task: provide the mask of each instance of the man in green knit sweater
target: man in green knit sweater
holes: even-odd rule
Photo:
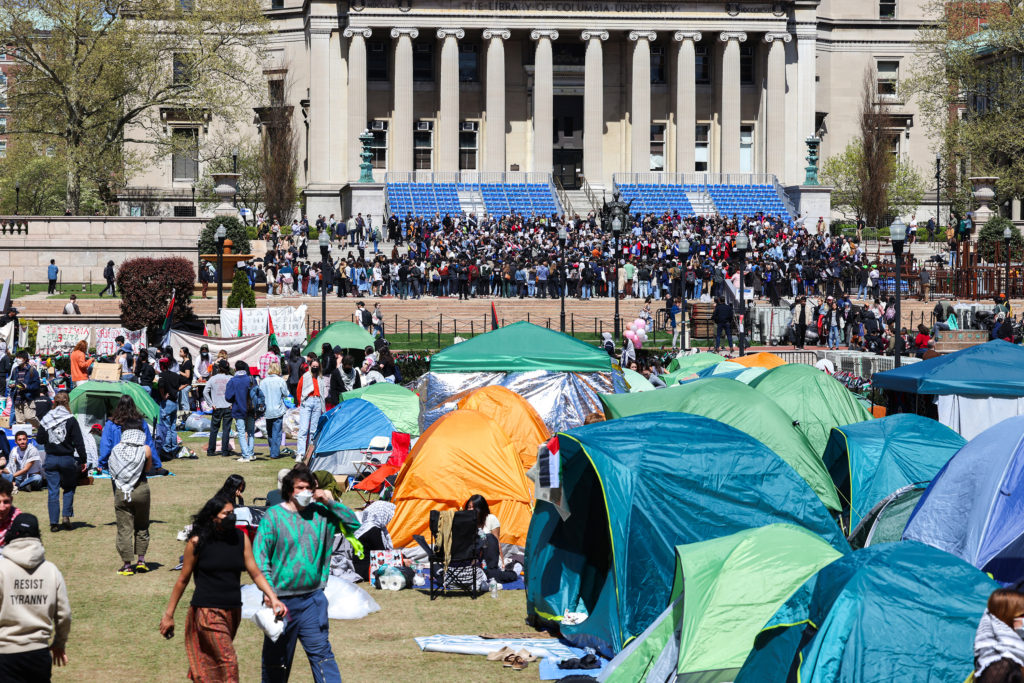
[[[310,470],[300,463],[282,479],[281,493],[284,502],[269,509],[259,526],[253,546],[256,562],[288,610],[284,631],[276,643],[265,637],[262,653],[262,679],[264,683],[284,683],[288,681],[297,639],[302,642],[316,683],[340,683],[341,675],[328,638],[328,603],[323,590],[329,577],[331,548],[340,524],[352,532],[361,525],[354,513],[347,507],[335,501],[329,492],[319,487]]]

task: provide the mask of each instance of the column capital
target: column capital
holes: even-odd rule
[[[333,22],[324,17],[308,17],[306,23],[306,30],[311,35],[324,35],[329,36],[333,30],[337,30],[337,21]]]
[[[438,28],[436,34],[438,39],[443,39],[451,37],[461,40],[465,38],[465,31],[461,28]]]
[[[787,32],[770,32],[764,34],[763,39],[764,42],[770,44],[776,41],[779,41],[783,43],[790,43],[792,40],[792,35]]]
[[[485,40],[497,39],[506,40],[510,39],[511,33],[509,29],[495,29],[484,29],[482,36]]]
[[[629,40],[634,42],[643,39],[652,42],[658,37],[655,31],[631,31],[628,35]]]
[[[530,36],[531,40],[540,40],[544,38],[547,38],[553,41],[558,39],[559,35],[559,31],[552,29],[536,29],[531,31]]]
[[[741,43],[747,41],[747,34],[744,32],[721,32],[719,35],[719,41],[727,43],[731,40],[736,40]]]
[[[588,30],[583,30],[581,34],[581,39],[584,41],[589,41],[593,39],[604,41],[608,40],[609,36],[609,32],[607,30],[599,29],[590,29]]]
[[[367,27],[355,27],[349,26],[344,29],[343,36],[347,38],[351,38],[355,35],[359,34],[365,39],[371,38],[372,33],[372,29]]]
[[[688,40],[696,43],[701,41],[703,36],[701,32],[693,31],[678,31],[674,33],[674,40],[680,42]]]
[[[402,28],[396,27],[391,29],[390,34],[391,38],[396,39],[401,36],[406,35],[413,39],[418,38],[419,34],[418,28]]]

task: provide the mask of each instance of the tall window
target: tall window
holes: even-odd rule
[[[195,76],[194,71],[194,56],[187,53],[183,52],[173,54],[172,79],[172,83],[176,86],[180,86],[184,87],[192,84]]]
[[[284,0],[271,0],[271,9],[282,9],[284,6]]]
[[[477,44],[459,42],[459,78],[460,82],[479,82],[479,53]]]
[[[462,122],[459,138],[459,166],[460,170],[477,170],[478,139],[477,122]]]
[[[883,19],[894,19],[896,16],[896,0],[879,0],[879,16]]]
[[[899,65],[899,61],[878,61],[876,69],[877,73],[877,94],[880,98],[887,99],[894,99],[898,96]]]
[[[434,73],[434,46],[432,42],[417,42],[413,44],[413,78],[415,82],[432,82],[435,80]]]
[[[740,128],[740,172],[745,173],[753,173],[753,126],[745,125]]]
[[[695,48],[695,80],[697,84],[711,84],[711,68],[709,52],[706,46],[697,45]]]
[[[366,42],[367,52],[367,79],[370,81],[389,81],[389,55],[388,44],[384,41],[376,40]]]
[[[5,158],[7,154],[7,142],[3,140],[0,140],[0,158]]]
[[[899,133],[895,133],[888,136],[888,143],[890,151],[894,158],[898,158],[900,155],[900,143],[901,137]]]
[[[742,85],[752,85],[754,82],[754,50],[752,46],[744,46],[740,45],[740,81]]]
[[[280,106],[284,104],[284,81],[279,79],[268,81],[268,90],[269,102],[271,106]]]
[[[429,121],[416,121],[413,139],[414,153],[414,170],[428,170],[432,169],[433,137],[433,123]]]
[[[6,133],[7,125],[7,118],[5,117],[0,117],[0,134],[4,134]]]
[[[172,180],[177,181],[194,181],[198,179],[198,128],[175,128],[172,133],[174,148],[172,155]]]
[[[368,147],[373,154],[371,161],[373,169],[386,170],[387,164],[388,122],[381,120],[375,120],[368,122],[367,128],[373,137],[373,139]]]
[[[0,70],[0,108],[7,108],[7,86],[8,80],[6,74]]]
[[[650,171],[665,171],[665,136],[666,126],[663,124],[654,124],[650,126]]]
[[[667,79],[666,73],[667,69],[664,46],[651,46],[650,63],[651,83],[656,84],[662,84],[666,83]]]
[[[709,142],[710,126],[707,124],[697,124],[695,134],[696,141],[695,150],[695,172],[707,172],[709,169]]]

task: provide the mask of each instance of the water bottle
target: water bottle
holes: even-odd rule
[[[489,589],[490,595],[493,599],[497,599],[498,595],[499,587],[497,581],[492,578],[489,581]]]

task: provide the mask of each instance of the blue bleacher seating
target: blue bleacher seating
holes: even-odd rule
[[[763,213],[792,219],[773,185],[694,185],[617,184],[623,202],[633,200],[632,212],[645,214],[652,213],[659,215],[676,211],[685,216],[694,214],[693,209],[686,195],[687,192],[707,192],[720,215],[727,216]]]

